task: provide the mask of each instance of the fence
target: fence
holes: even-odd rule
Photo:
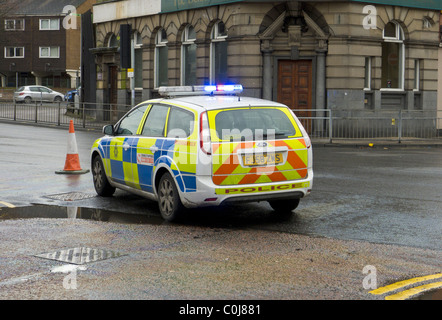
[[[442,118],[437,116],[437,111],[417,110],[383,110],[379,111],[367,110],[310,109],[306,110],[296,110],[303,114],[299,118],[313,140],[326,140],[331,143],[335,139],[381,139],[399,141],[414,139],[441,139],[442,123]],[[117,122],[132,107],[127,105],[109,105],[89,103],[79,104],[69,104],[65,102],[57,103],[46,103],[37,102],[30,104],[6,103],[0,103],[0,118],[16,121],[49,124],[59,126],[68,126],[71,119],[77,127],[100,130],[104,125]]]
[[[130,110],[131,106],[114,104],[110,105],[97,104],[93,103],[76,104],[72,104],[64,102],[54,103],[49,103],[35,102],[30,104],[16,103],[0,103],[0,119],[6,119],[15,121],[48,124],[59,126],[68,126],[70,121],[73,120],[76,127],[92,129],[100,129],[107,124],[114,123],[123,116],[126,112]]]
[[[308,132],[312,139],[325,139],[331,142],[337,139],[374,139],[395,140],[399,142],[406,140],[427,139],[436,139],[441,138],[442,126],[442,118],[437,116],[437,111],[419,110],[386,110],[374,111],[372,110],[314,109],[308,110],[298,110],[302,113],[309,112],[310,116],[300,116],[299,118]]]

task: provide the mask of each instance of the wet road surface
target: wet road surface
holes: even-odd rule
[[[362,286],[364,266],[372,265],[377,268],[379,286],[422,275],[441,273],[441,214],[442,148],[358,148],[314,147],[314,164],[315,176],[312,194],[301,202],[293,215],[276,215],[266,202],[192,210],[179,224],[169,224],[161,220],[156,203],[118,190],[113,198],[96,198],[90,173],[76,176],[56,175],[55,171],[63,168],[66,154],[67,130],[0,123],[0,258],[0,299],[272,299],[382,299],[386,296],[373,296]],[[71,248],[90,248],[111,250],[123,254],[117,258],[88,264],[82,269],[77,270],[79,290],[66,290],[62,285],[68,273],[51,273],[53,267],[62,267],[59,263],[35,256]],[[101,133],[76,130],[81,166],[90,169],[89,158],[90,146]],[[437,291],[420,298],[439,296]]]

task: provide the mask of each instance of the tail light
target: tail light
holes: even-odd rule
[[[203,152],[208,155],[212,154],[211,153],[211,146],[210,131],[208,121],[207,114],[208,113],[204,112],[200,114],[200,147]]]

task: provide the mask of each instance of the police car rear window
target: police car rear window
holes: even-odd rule
[[[291,137],[296,135],[297,131],[288,117],[283,111],[275,108],[245,108],[243,109],[234,109],[224,110],[218,113],[215,118],[216,132],[220,140],[244,141],[267,139],[279,139]]]

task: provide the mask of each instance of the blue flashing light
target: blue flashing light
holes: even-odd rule
[[[230,93],[239,93],[243,91],[243,89],[242,85],[238,84],[233,84],[231,85],[212,85],[204,86],[204,91],[210,93],[223,93],[221,92]]]

